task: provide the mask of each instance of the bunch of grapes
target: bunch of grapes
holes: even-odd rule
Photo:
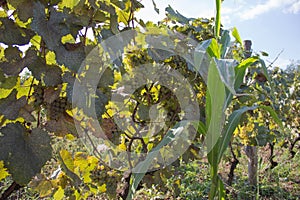
[[[75,191],[73,187],[72,189],[72,187],[68,185],[68,187],[67,185],[64,189],[64,195],[65,197],[69,197],[69,199],[75,198],[75,194],[74,196]]]
[[[50,105],[50,112],[49,116],[51,120],[55,120],[58,121],[67,108],[68,102],[67,103],[67,99],[66,97],[63,97],[59,98],[53,101]]]
[[[178,55],[173,55],[175,56],[172,56],[170,61],[169,64],[170,64],[172,68],[179,70],[181,69],[185,69],[187,67],[187,63],[185,59],[182,57]]]
[[[34,91],[32,96],[33,96],[35,100],[34,101],[34,106],[37,107],[41,105],[42,105],[42,104],[44,100],[44,90],[43,86],[39,84],[40,85],[34,85],[33,87]]]
[[[116,170],[110,169],[109,168],[102,165],[98,165],[92,172],[91,170],[90,178],[91,178],[93,183],[95,183],[99,186],[106,184],[106,194],[110,196],[111,197],[116,197],[116,191],[118,187],[118,184],[121,180],[121,176]]]
[[[147,52],[146,49],[130,49],[132,50],[128,50],[128,51],[125,55],[125,63],[127,63],[130,67],[131,68],[136,68],[140,66],[145,64],[150,63],[152,62],[150,57]]]

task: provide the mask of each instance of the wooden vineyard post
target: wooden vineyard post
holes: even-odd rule
[[[257,178],[258,166],[258,162],[257,147],[255,146],[246,146],[244,150],[248,158],[248,176],[249,184],[255,188],[256,188],[257,184]],[[244,52],[245,58],[249,58],[250,57],[252,53],[252,49],[251,48],[252,44],[251,40],[245,40],[244,43],[244,48],[245,54]]]

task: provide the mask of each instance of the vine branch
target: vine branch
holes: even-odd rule
[[[0,198],[0,200],[4,200],[8,199],[9,196],[15,191],[19,190],[22,186],[21,186],[15,182],[13,182],[3,193]]]

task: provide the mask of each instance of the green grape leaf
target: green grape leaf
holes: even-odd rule
[[[54,102],[57,98],[58,100],[61,92],[62,86],[60,85],[56,87],[48,87],[44,89],[44,93],[43,98],[44,98],[44,102],[50,105],[53,101]]]
[[[54,50],[56,54],[57,63],[61,65],[64,65],[71,70],[75,72],[77,72],[80,67],[82,63],[85,58],[85,51],[83,46],[80,46],[76,48],[73,50],[68,50],[63,46],[59,46]]]
[[[268,72],[267,66],[266,65],[264,61],[265,60],[260,59],[258,60],[260,63],[262,68],[263,74],[267,79],[270,85],[271,89],[271,92],[270,90],[272,98],[275,99],[274,90],[275,92],[274,88],[274,84],[273,81],[270,76]]]
[[[146,121],[150,121],[149,110],[150,110],[150,106],[142,104],[141,103],[138,107],[138,113],[137,111],[139,118],[139,120]]]
[[[105,13],[99,10],[98,9],[93,17],[93,20],[98,23],[104,22],[107,18],[106,17]]]
[[[21,58],[22,53],[19,49],[18,47],[9,46],[9,47],[4,50],[5,55],[5,59],[6,58],[8,62],[13,62],[21,60],[22,56]]]
[[[110,2],[117,7],[123,10],[127,9],[126,8],[125,3],[123,1],[115,0],[111,0]]]
[[[158,9],[156,4],[154,0],[152,0],[152,3],[154,7],[154,11],[155,10],[158,15],[159,13],[159,9]]]
[[[26,0],[22,2],[20,6],[19,5],[17,10],[18,12],[19,19],[24,22],[28,21],[29,18],[32,18],[33,14],[33,1],[31,0]]]
[[[96,93],[96,97],[92,99],[92,102],[95,102],[95,109],[96,115],[99,117],[97,118],[101,118],[102,115],[105,111],[105,106],[108,102],[108,97],[99,90],[97,90]]]
[[[280,118],[279,118],[277,114],[273,108],[269,106],[260,105],[259,108],[260,108],[268,112],[269,112],[270,115],[274,121],[278,124],[282,131],[284,131],[284,127],[282,122]]]
[[[35,109],[34,107],[28,104],[25,105],[25,106],[21,108],[19,112],[19,116],[25,119],[26,122],[33,122],[35,121],[35,117],[31,114]]]
[[[140,8],[144,8],[144,6],[141,2],[140,4],[140,1],[136,0],[132,0],[132,5],[135,10],[139,9]]]
[[[98,39],[98,41],[101,42],[101,41],[106,39],[114,35],[112,31],[109,29],[107,29],[103,28],[100,33],[102,35],[100,36],[99,34]]]
[[[266,127],[261,126],[259,127],[258,128],[258,133],[255,139],[258,146],[264,146],[268,144],[266,143],[271,143],[276,137],[276,136],[269,133]]]
[[[43,80],[46,86],[54,86],[58,85],[62,83],[62,79],[61,76],[62,72],[61,68],[55,65],[50,65],[52,66],[47,65],[47,68],[46,68],[44,73]]]
[[[68,135],[66,134],[71,134],[76,136],[78,135],[77,130],[74,123],[74,119],[69,115],[65,112],[64,112],[61,117],[57,120],[48,120],[46,124],[45,123],[45,128],[47,131],[55,133],[56,136],[58,136],[62,137]]]
[[[77,88],[77,90],[73,90],[73,84],[68,84],[67,89],[67,97],[73,100],[73,105],[77,105],[75,106],[84,110],[83,111],[86,115],[90,116],[96,114],[100,119],[102,114],[103,114],[105,110],[105,106],[108,102],[108,98],[106,94],[105,94],[99,89],[96,90],[95,93],[90,90],[89,90],[87,86],[79,85],[78,83]],[[76,98],[73,97],[75,96]]]
[[[42,198],[49,196],[52,194],[53,185],[52,185],[51,181],[47,180],[44,180],[40,182],[35,188],[35,191],[36,189],[39,193],[39,197]]]
[[[113,34],[118,34],[119,32],[118,26],[119,28],[118,20],[118,16],[119,15],[115,14],[111,16],[110,19],[110,30],[111,30]]]
[[[15,8],[18,14],[19,19],[24,22],[28,21],[28,19],[32,17],[33,13],[33,1],[31,0],[8,0],[8,4],[9,3]]]
[[[0,18],[1,25],[0,26],[0,42],[1,42],[7,45],[24,45],[29,43],[32,36],[34,36],[34,32],[29,29],[19,27],[12,19],[4,18]]]
[[[182,15],[177,11],[173,11],[175,10],[169,5],[165,10],[166,11],[166,15],[172,20],[176,21],[184,25],[187,24],[189,24],[189,21],[193,19],[189,18],[187,18]]]
[[[7,0],[7,2],[15,8],[17,8],[23,0]]]
[[[161,49],[148,48],[148,50],[147,48],[148,54],[154,61],[159,62],[164,60],[172,56],[173,55],[175,55],[169,51]]]
[[[101,2],[101,1],[97,3],[100,5],[101,9],[102,10],[107,12],[112,15],[115,15],[115,7],[111,5],[107,5],[107,3],[103,2]]]
[[[66,83],[67,83],[66,91],[66,95],[68,99],[72,99],[73,91],[73,86],[76,79],[72,74],[72,73],[67,71],[65,72],[64,73],[62,77],[63,82]]]
[[[0,115],[3,115],[6,119],[13,120],[17,119],[19,116],[20,109],[26,105],[27,101],[25,96],[22,97],[18,99],[16,99],[17,91],[15,88],[9,95],[7,98],[1,99],[0,100]]]
[[[82,28],[80,19],[73,15],[69,15],[65,13],[56,11],[55,9],[50,8],[50,17],[48,21],[45,13],[45,6],[38,2],[34,4],[34,17],[31,26],[34,31],[41,35],[46,44],[48,48],[56,53],[57,64],[63,65],[76,72],[79,68],[81,64],[85,57],[85,53],[84,49],[82,45],[80,45],[74,49],[68,49],[62,44],[61,39],[64,36],[70,34],[75,38],[76,38],[78,31]]]
[[[46,86],[54,86],[58,85],[62,83],[62,79],[61,76],[62,72],[61,68],[55,65],[48,65],[46,64],[44,59],[40,57],[37,57],[36,61],[30,65],[29,64],[28,68],[32,73],[33,76],[38,80],[43,80]]]
[[[45,70],[46,66],[45,60],[43,58],[39,57],[37,57],[35,61],[36,62],[34,62],[27,66],[27,67],[31,72],[35,79],[40,80],[38,81],[42,80],[42,75]]]
[[[72,169],[74,169],[74,163],[73,159],[70,154],[66,150],[62,150],[58,156],[59,160],[61,164],[61,166],[63,170],[69,178],[71,178],[73,184],[77,187],[82,183],[82,181],[79,176],[75,173],[74,173]]]
[[[19,75],[20,72],[26,67],[35,61],[37,57],[36,52],[35,50],[29,49],[26,53],[25,57],[21,59],[13,60],[10,61],[12,62],[4,62],[0,63],[0,69],[8,76],[15,76]]]
[[[53,9],[50,10],[51,13],[48,21],[45,12],[45,8],[43,4],[39,2],[35,2],[34,5],[33,19],[31,24],[31,28],[39,34],[43,39],[47,46],[50,50],[55,50],[61,43],[61,38],[65,35],[69,34],[69,29],[67,25],[64,21],[65,21],[66,17],[64,14]]]
[[[107,68],[103,73],[101,76],[101,77],[97,86],[99,88],[105,88],[113,85],[114,83],[114,74],[112,69],[111,68]]]
[[[9,77],[5,76],[5,75],[1,69],[0,70],[0,88],[8,89],[12,89],[17,84],[18,78],[17,76],[13,76]]]
[[[0,137],[0,160],[4,160],[6,166],[16,182],[21,185],[25,185],[30,181],[32,177],[40,171],[45,162],[51,158],[52,149],[50,145],[50,138],[48,134],[40,128],[36,128],[31,131],[26,130],[24,126],[19,123],[11,123],[0,129],[0,132],[4,135]]]

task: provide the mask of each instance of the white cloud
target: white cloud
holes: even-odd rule
[[[289,6],[289,7],[286,11],[290,13],[296,14],[300,12],[300,0],[297,0],[299,1],[295,2]]]
[[[245,5],[241,5],[241,4],[237,6],[235,5],[227,5],[223,7],[222,6],[221,13],[226,15],[230,15],[237,12],[243,8],[244,6]]]
[[[221,16],[222,21],[222,25],[226,26],[230,26],[232,25],[232,21],[234,21],[234,17],[236,17],[236,13],[239,13],[240,10],[244,8],[244,4],[243,3],[235,4],[226,4],[224,3],[222,8],[221,10],[222,18]]]
[[[290,7],[291,9],[299,11],[300,7],[300,5],[298,5],[300,1],[298,0],[267,0],[266,2],[258,4],[254,6],[250,7],[250,9],[247,9],[239,13],[239,15],[242,20],[246,20],[253,19],[263,14],[275,9],[285,7]]]
[[[222,16],[222,25],[224,25],[226,27],[231,25],[232,24],[232,20],[231,20],[230,16],[226,15],[224,16]]]

